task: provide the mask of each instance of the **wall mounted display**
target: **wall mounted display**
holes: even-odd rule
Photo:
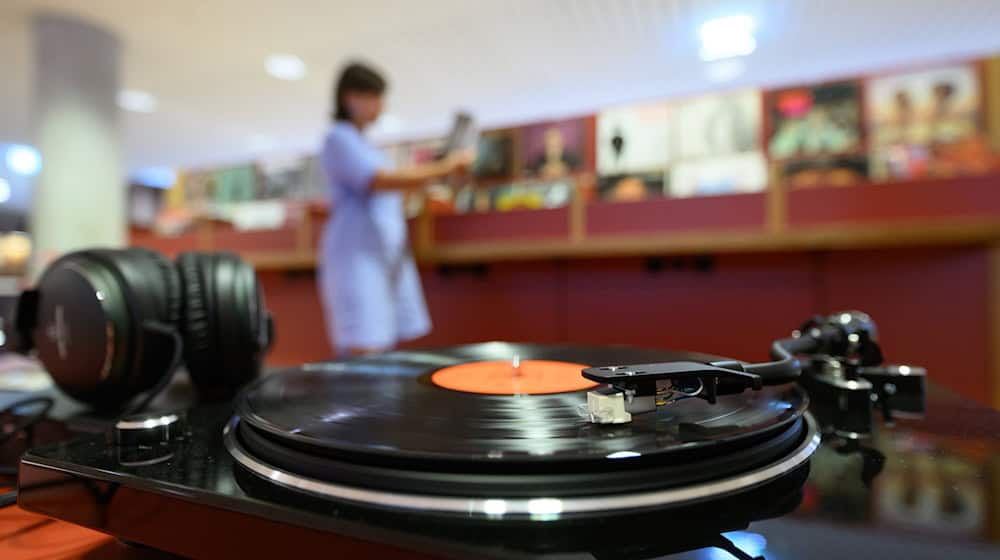
[[[975,64],[963,64],[909,73],[873,78],[866,85],[866,104],[871,154],[871,169],[873,177],[878,179],[952,176],[989,171],[991,159],[983,127],[981,87]]]
[[[771,126],[768,149],[771,158],[779,163],[776,167],[781,179],[793,188],[816,186],[838,186],[860,183],[866,179],[868,163],[864,145],[861,118],[861,85],[856,81],[839,82],[789,88],[768,93],[766,97]]]
[[[521,129],[522,153],[522,164],[527,175],[548,179],[563,177],[584,169],[587,146],[587,118],[577,118],[528,126]]]

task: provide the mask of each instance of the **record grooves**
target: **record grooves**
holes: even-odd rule
[[[351,361],[310,366],[265,377],[241,394],[224,443],[239,464],[256,475],[291,489],[332,499],[395,509],[419,509],[439,514],[495,516],[499,499],[507,518],[537,514],[539,500],[558,502],[557,516],[619,509],[627,511],[701,499],[754,487],[802,465],[818,443],[813,423],[805,414],[807,399],[795,386],[783,386],[722,398],[714,406],[699,399],[688,399],[633,418],[629,425],[592,425],[581,412],[586,390],[552,394],[508,395],[463,392],[438,386],[431,378],[436,371],[476,362],[511,360],[516,371],[519,360],[549,360],[594,366],[661,361],[718,359],[710,356],[616,347],[579,347],[489,343],[422,352],[398,352]],[[544,372],[546,386],[552,386],[552,372]]]

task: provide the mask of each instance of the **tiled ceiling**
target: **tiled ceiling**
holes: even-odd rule
[[[362,57],[384,67],[392,83],[388,106],[398,130],[383,133],[383,138],[419,137],[445,130],[456,107],[470,109],[486,124],[499,125],[583,112],[621,102],[683,95],[720,88],[788,83],[1000,52],[1000,2],[996,0],[533,0],[168,0],[1,0],[0,5],[0,52],[4,56],[0,102],[0,141],[30,141],[31,56],[30,17],[35,10],[72,14],[117,31],[124,44],[123,81],[128,87],[149,91],[160,99],[156,113],[125,115],[126,150],[131,168],[152,165],[203,166],[250,159],[261,137],[273,140],[279,153],[313,152],[328,119],[330,81],[336,68],[349,58]],[[708,78],[714,69],[698,59],[697,26],[707,19],[733,13],[751,14],[757,22],[758,51],[742,60],[742,73],[722,85]],[[298,82],[280,82],[264,73],[264,57],[275,52],[298,54],[308,64],[308,77]]]

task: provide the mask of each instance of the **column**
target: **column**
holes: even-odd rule
[[[115,35],[90,23],[68,16],[41,14],[33,18],[34,63],[33,122],[36,145],[42,156],[43,167],[36,184],[30,216],[30,229],[35,243],[34,276],[55,256],[78,248],[98,246],[123,246],[126,241],[126,191],[121,128],[116,98],[120,82],[120,43]]]

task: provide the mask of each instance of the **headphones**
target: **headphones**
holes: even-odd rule
[[[136,395],[153,390],[148,399],[165,386],[182,359],[201,398],[212,400],[231,398],[241,386],[257,376],[273,337],[273,323],[253,268],[232,253],[182,252],[174,263],[149,249],[131,248],[122,250],[96,249],[64,254],[45,269],[35,289],[24,292],[18,299],[13,332],[15,349],[26,353],[33,348],[58,387],[71,397],[99,409],[121,409]]]

